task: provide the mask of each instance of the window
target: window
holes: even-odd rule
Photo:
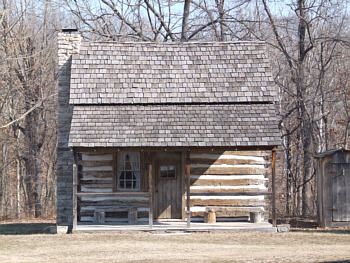
[[[118,176],[117,185],[117,189],[122,191],[124,190],[135,191],[139,190],[140,180],[140,162],[139,153],[135,152],[120,152],[119,154],[118,152],[117,169],[117,178]]]
[[[160,167],[160,177],[163,178],[176,178],[176,169],[174,165],[163,165],[161,166]]]

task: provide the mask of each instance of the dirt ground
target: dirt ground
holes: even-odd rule
[[[179,233],[146,233],[112,234],[32,234],[22,235],[6,234],[0,235],[0,262],[102,262],[350,262],[350,231],[334,231],[330,232],[324,231],[300,231],[285,233],[193,233],[189,234]]]

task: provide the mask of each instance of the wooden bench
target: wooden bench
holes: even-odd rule
[[[249,214],[249,222],[254,223],[259,223],[263,221],[262,218],[262,211],[249,211],[237,209],[233,207],[206,207],[204,214],[204,222],[207,223],[216,223],[216,220],[217,216],[221,217],[224,213],[226,216],[231,214],[235,216],[248,216]]]
[[[136,224],[137,222],[137,208],[135,207],[120,207],[116,208],[104,208],[106,209],[101,208],[95,209],[94,214],[94,223],[100,224],[104,224],[105,222],[106,216],[106,212],[127,212],[128,214],[128,223],[131,224]]]

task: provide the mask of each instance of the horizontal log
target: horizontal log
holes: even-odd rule
[[[112,193],[106,193],[103,195],[98,196],[88,195],[83,195],[81,193],[77,195],[80,201],[83,202],[93,202],[97,203],[110,202],[136,202],[147,202],[149,198],[145,196],[115,196],[108,195]]]
[[[199,158],[195,158],[197,159],[192,159],[190,160],[190,164],[197,164],[216,165],[220,165],[224,164],[229,165],[236,165],[253,164],[251,165],[260,164],[265,164],[265,161],[263,160],[258,160],[240,159],[217,159]]]
[[[197,179],[191,178],[191,186],[237,186],[256,185],[264,185],[265,180],[255,179],[231,179],[227,180],[213,179]]]
[[[82,180],[81,185],[89,186],[90,185],[97,185],[97,186],[101,184],[101,185],[106,184],[108,184],[112,186],[113,184],[113,180],[109,178],[102,178],[104,179],[94,180]]]
[[[266,195],[270,195],[273,193],[264,191],[248,192],[192,192],[191,190],[190,195],[193,196],[251,196]]]
[[[102,201],[104,202],[98,201],[79,201],[78,204],[79,204],[81,208],[86,206],[91,207],[96,207],[96,209],[106,207],[120,207],[131,206],[139,208],[144,208],[148,207],[148,200],[126,200],[123,200],[119,201]]]
[[[101,166],[87,167],[83,167],[82,171],[85,172],[113,172],[113,166],[109,165],[107,166]]]
[[[96,206],[83,206],[85,207],[81,207],[80,210],[81,212],[85,212],[90,213],[95,211],[96,209]],[[148,213],[149,209],[148,207],[137,207],[138,214],[143,212]],[[105,207],[99,206],[97,209],[102,209]],[[108,205],[106,208],[108,209]]]
[[[133,196],[140,197],[147,197],[149,196],[149,192],[115,192],[111,193],[77,193],[77,196],[80,197],[129,197]]]
[[[105,184],[100,183],[96,184],[88,184],[84,183],[86,184],[82,184],[82,186],[88,189],[89,188],[95,188],[99,189],[98,188],[102,189],[109,188],[113,188],[113,184],[109,183]]]
[[[230,187],[225,188],[225,186],[221,187],[205,188],[206,186],[195,188],[191,187],[190,190],[191,194],[194,193],[247,193],[262,192],[266,191],[266,188],[264,187],[258,186],[254,187],[254,184],[252,188],[252,186],[237,186],[237,188],[228,188]],[[231,186],[234,187],[236,186]]]
[[[113,165],[113,161],[108,160],[106,161],[81,161],[77,164],[84,166],[82,167],[90,167],[107,166],[111,166]]]
[[[264,151],[255,150],[247,151],[224,151],[212,150],[214,151],[198,152],[191,152],[190,158],[199,154],[206,154],[211,153],[209,154],[227,155],[232,155],[249,156],[257,156],[262,157],[269,156],[271,155],[271,151],[268,150]]]
[[[124,223],[128,222],[128,218],[127,217],[123,218],[125,217],[121,218],[107,217],[105,218],[105,222],[110,223],[121,223],[126,222]]]
[[[86,210],[88,211],[80,211],[79,213],[80,217],[85,216],[93,217],[94,215],[94,210],[88,210],[90,211]]]
[[[93,222],[94,221],[94,217],[92,216],[81,216],[80,218],[80,222]]]
[[[81,192],[84,193],[108,193],[113,192],[113,188],[112,187],[108,188],[86,188],[82,186],[81,188]]]
[[[101,154],[87,153],[83,153],[82,156],[82,160],[85,161],[112,161],[113,159],[113,155],[109,153],[107,154]]]
[[[190,205],[193,206],[264,206],[265,204],[265,200],[249,199],[214,199],[216,198],[210,199],[192,199],[194,198],[190,199]]]
[[[113,171],[84,171],[80,174],[82,174],[82,178],[89,177],[106,178],[113,178]]]
[[[224,150],[223,155],[235,155],[252,156],[259,156],[263,157],[272,155],[271,154],[271,151],[257,151],[251,150],[253,151],[225,151]]]
[[[262,168],[248,167],[224,167],[226,166],[218,167],[195,167],[191,166],[191,174],[196,175],[242,175],[242,174],[246,175],[253,174],[251,175],[258,174],[264,174],[266,170],[266,169]]]
[[[87,183],[91,182],[100,183],[111,183],[113,182],[113,178],[109,177],[104,177],[98,178],[100,177],[87,176],[83,176],[85,177],[80,178],[80,183],[83,184],[86,182]]]

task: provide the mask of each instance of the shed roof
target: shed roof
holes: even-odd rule
[[[323,158],[329,156],[330,156],[336,153],[341,152],[349,153],[350,151],[343,148],[339,148],[337,149],[333,149],[329,150],[319,153],[318,153],[313,156],[316,158]]]
[[[71,77],[70,104],[126,104],[139,103],[143,104],[158,103],[205,103],[238,102],[270,102],[276,100],[276,92],[271,72],[265,44],[261,42],[243,42],[181,43],[153,43],[147,42],[129,43],[107,42],[82,42],[79,54],[73,55]]]
[[[92,147],[138,147],[189,146],[193,147],[200,146],[271,146],[280,144],[280,134],[277,123],[276,111],[273,104],[266,104],[262,105],[152,105],[140,106],[136,105],[130,106],[99,106],[95,105],[87,106],[75,106],[69,141],[69,146]]]

